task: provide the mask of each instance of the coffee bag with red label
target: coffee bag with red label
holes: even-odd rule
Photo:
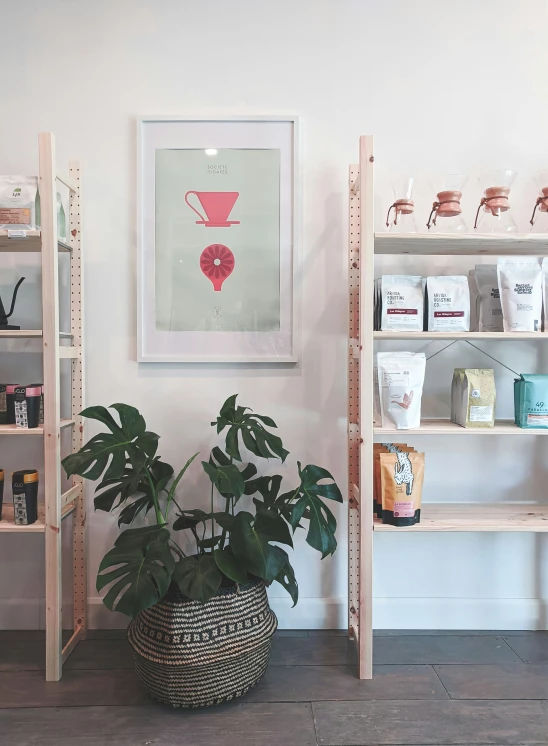
[[[470,331],[470,294],[467,276],[429,276],[427,282],[428,331],[453,332],[465,331]]]
[[[401,275],[382,275],[382,318],[381,331],[423,331],[424,300],[423,278],[419,276]]]

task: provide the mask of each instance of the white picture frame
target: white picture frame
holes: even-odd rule
[[[299,121],[297,115],[274,116],[204,117],[142,117],[138,119],[137,154],[137,234],[138,254],[137,271],[138,291],[137,362],[228,363],[294,363],[298,360],[295,348],[294,269],[300,231],[300,174]],[[155,182],[163,177],[158,165],[158,151],[165,151],[170,158],[173,151],[217,153],[217,149],[226,153],[259,152],[279,152],[279,240],[276,246],[279,256],[279,314],[273,327],[266,330],[220,331],[213,329],[189,329],[172,328],[170,312],[160,311],[169,303],[158,283],[157,272],[165,264],[156,249],[166,245],[158,226],[156,194],[164,195]],[[204,220],[194,221],[203,233],[204,252],[214,244],[238,236],[239,221],[231,220],[223,213],[224,222],[213,222],[204,207]],[[180,209],[188,211],[188,206],[200,216],[206,196],[220,193],[189,190],[184,196],[185,203]],[[203,276],[195,280],[201,293],[207,271],[200,265]],[[184,259],[189,272],[196,272],[195,260]],[[213,290],[219,290],[210,275]],[[174,250],[170,250],[170,261],[174,261]],[[277,183],[271,187],[277,193]]]

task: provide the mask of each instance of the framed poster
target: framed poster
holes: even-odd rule
[[[162,362],[297,362],[294,349],[293,268],[297,230],[297,178],[299,170],[297,117],[251,117],[209,120],[204,118],[179,119],[155,117],[139,119],[138,153],[138,360]]]

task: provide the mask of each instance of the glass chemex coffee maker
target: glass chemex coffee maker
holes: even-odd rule
[[[531,226],[531,232],[536,233],[548,233],[548,168],[537,173],[535,177],[535,181],[538,187],[539,193],[535,204],[530,222]]]
[[[388,211],[386,221],[386,226],[391,233],[417,233],[417,226],[414,215],[414,202],[412,198],[412,194],[415,181],[414,177],[406,176],[392,181],[392,185],[394,193],[394,201]]]
[[[508,169],[488,171],[478,178],[484,192],[477,210],[474,228],[481,233],[512,233],[517,232],[517,226],[511,215],[509,197],[510,189],[516,178],[518,172]]]
[[[432,188],[436,193],[436,199],[433,203],[427,224],[429,231],[436,233],[462,233],[467,232],[467,227],[462,215],[462,209],[460,203],[462,192],[467,176],[463,174],[447,174],[433,184]]]

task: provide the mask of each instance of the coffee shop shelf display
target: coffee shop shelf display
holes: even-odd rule
[[[278,623],[267,602],[266,587],[275,581],[285,588],[296,605],[299,587],[287,553],[280,545],[293,547],[293,536],[299,527],[305,530],[307,543],[325,558],[336,550],[336,519],[324,500],[342,501],[341,492],[327,469],[297,462],[299,483],[289,491],[282,491],[282,475],[259,476],[255,463],[243,463],[243,448],[259,459],[278,459],[284,463],[289,454],[279,437],[271,431],[277,427],[273,420],[237,404],[237,394],[227,399],[213,425],[223,437],[222,447],[216,446],[202,466],[210,482],[210,510],[189,509],[177,491],[184,474],[199,454],[194,454],[178,473],[157,455],[159,435],[146,430],[145,420],[136,408],[123,404],[113,404],[119,423],[105,407],[90,407],[81,414],[106,426],[109,432],[97,434],[81,450],[62,461],[67,474],[101,481],[96,489],[95,509],[118,513],[118,526],[127,526],[150,513],[155,520],[149,525],[123,530],[99,566],[97,590],[107,589],[104,604],[131,617],[128,634],[138,676],[149,693],[160,701],[187,707],[206,706],[241,696],[261,678],[269,661],[271,638]]]

